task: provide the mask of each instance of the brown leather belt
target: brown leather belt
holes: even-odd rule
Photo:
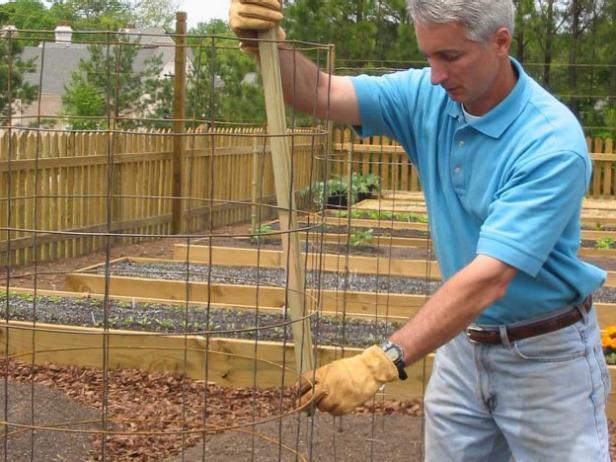
[[[518,325],[506,326],[507,339],[511,342],[555,331],[571,325],[582,319],[583,316],[580,308],[588,312],[592,309],[592,296],[589,295],[580,305],[574,306],[568,310],[547,318]],[[472,326],[466,329],[466,334],[470,341],[474,343],[493,345],[497,345],[502,343],[501,334],[499,328],[484,328]]]

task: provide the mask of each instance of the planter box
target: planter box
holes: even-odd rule
[[[260,308],[282,308],[286,301],[286,290],[282,287],[247,285],[227,284],[216,283],[209,285],[205,282],[191,282],[187,284],[185,280],[177,280],[131,277],[111,275],[107,287],[104,275],[91,272],[100,264],[88,267],[66,275],[65,282],[65,290],[81,294],[104,294],[107,289],[110,296],[140,299],[153,299],[177,303],[197,303],[244,307],[254,307],[258,304]],[[403,320],[415,314],[416,310],[425,302],[425,295],[365,292],[321,289],[320,294],[321,300],[318,306],[323,314],[336,316],[345,313],[350,316],[364,317],[365,316]],[[126,261],[138,263],[177,262],[166,260],[157,260],[141,258],[122,258],[113,262]],[[310,310],[317,309],[316,293],[309,289],[306,294],[307,304]]]
[[[249,387],[268,388],[294,385],[298,377],[295,368],[293,345],[273,342],[258,342],[255,356],[255,342],[251,341],[211,338],[206,346],[205,338],[197,336],[176,336],[111,330],[106,333],[109,347],[107,359],[109,368],[135,368],[149,372],[165,371],[186,374],[195,380],[205,380],[205,368],[207,364],[207,380],[226,387]],[[0,347],[2,354],[28,362],[32,361],[33,345],[35,354],[34,359],[37,364],[48,362],[59,364],[102,368],[103,363],[103,348],[105,333],[102,329],[96,329],[46,324],[38,324],[35,337],[31,329],[31,323],[11,322],[0,326]],[[406,369],[409,379],[388,384],[383,391],[387,399],[404,400],[421,399],[432,367],[432,355]],[[318,347],[317,352],[317,366],[341,357],[357,354],[361,349],[327,347]],[[609,418],[616,418],[616,392],[612,391],[609,396],[606,410]],[[610,365],[609,370],[612,381],[616,384],[616,367]]]
[[[308,253],[306,269],[316,268],[325,271],[377,274],[435,280],[440,280],[441,276],[436,261],[400,259],[391,259],[386,256],[371,257],[361,256],[349,256],[330,254]],[[258,266],[272,268],[282,268],[286,266],[287,256],[283,251],[275,250],[263,250],[244,248],[211,246],[211,253],[212,265],[235,266]],[[187,244],[175,244],[174,249],[174,260],[186,261],[187,255],[192,263],[210,263],[210,247],[206,245],[191,245],[189,252]]]

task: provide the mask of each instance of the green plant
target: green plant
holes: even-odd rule
[[[390,221],[394,219],[394,213],[390,211],[381,211],[380,216],[380,220],[386,221]]]
[[[374,235],[374,229],[367,229],[365,230],[360,230],[352,232],[350,236],[350,245],[355,247],[365,245],[371,245]]]
[[[376,175],[373,173],[369,173],[363,176],[364,180],[364,181],[367,186],[370,193],[380,192],[381,188],[381,182],[380,177]]]
[[[271,234],[273,230],[272,226],[268,224],[260,224],[257,228],[253,230],[250,237],[250,241],[254,243],[259,243],[266,239],[267,235]]]
[[[351,210],[351,217],[355,219],[360,219],[364,217],[365,215],[364,211],[356,209],[352,209],[354,210]]]
[[[175,324],[174,323],[172,319],[163,318],[165,319],[160,319],[156,320],[157,325],[158,324],[160,328],[165,330],[169,330],[173,329]]]
[[[380,216],[380,212],[377,210],[368,210],[370,211],[366,211],[368,215],[367,218],[374,220],[379,220]]]
[[[608,236],[604,237],[596,240],[595,247],[597,249],[610,249],[614,243],[614,239]]]

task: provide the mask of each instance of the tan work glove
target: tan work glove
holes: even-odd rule
[[[380,347],[375,345],[365,350],[359,355],[334,361],[316,370],[304,373],[300,381],[300,407],[309,406],[305,409],[310,413],[315,405],[322,412],[328,412],[333,415],[341,415],[349,412],[372,398],[382,385],[388,382],[395,381],[399,376],[397,368]],[[310,384],[314,379],[314,384]]]
[[[249,40],[242,40],[240,44],[241,50],[247,52],[254,53],[258,52],[258,42],[250,39],[257,39],[259,31],[264,31],[277,27],[277,38],[280,42],[285,40],[286,34],[279,24],[283,17],[281,10],[281,5],[279,0],[232,0],[229,12],[229,23],[232,30],[239,38]]]

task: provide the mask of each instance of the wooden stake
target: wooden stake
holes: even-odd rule
[[[179,234],[184,231],[183,220],[182,181],[183,177],[182,167],[184,158],[184,139],[181,135],[185,130],[185,125],[184,121],[185,113],[186,60],[185,52],[186,32],[186,24],[187,14],[184,12],[176,12],[175,60],[175,78],[173,110],[174,115],[173,130],[173,180],[172,193],[173,197],[172,212],[173,219],[172,224],[173,234]]]
[[[295,347],[295,356],[299,374],[314,368],[314,360],[312,352],[312,339],[309,319],[304,318],[307,314],[305,297],[304,274],[301,258],[299,236],[297,232],[297,221],[294,194],[291,190],[291,154],[287,136],[287,132],[278,47],[276,41],[276,29],[260,33],[259,53],[265,96],[269,140],[271,148],[280,227],[285,234],[282,234],[282,243],[284,254],[288,256],[288,307],[290,316],[293,321],[292,328]]]

